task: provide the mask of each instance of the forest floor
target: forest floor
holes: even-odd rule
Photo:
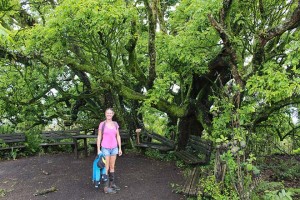
[[[271,182],[282,182],[286,188],[300,188],[300,156],[298,155],[292,155],[276,154],[274,155],[265,157],[264,159],[264,163],[259,167],[262,171],[261,173],[262,175],[262,179]]]
[[[152,159],[135,152],[131,152],[117,158],[116,171],[117,183],[122,189],[116,194],[104,194],[103,189],[96,189],[92,182],[92,163],[95,157],[93,154],[87,157],[82,156],[76,160],[74,154],[68,153],[44,154],[39,156],[25,157],[14,160],[4,160],[0,161],[0,200],[20,200],[51,199],[60,200],[69,199],[80,200],[86,199],[91,200],[96,199],[139,200],[137,199],[150,200],[162,199],[171,200],[182,200],[188,198],[178,193],[179,188],[184,184],[184,178],[183,171],[177,167],[174,162],[169,162]],[[273,155],[268,157],[264,157],[264,162],[259,167],[261,170],[262,180],[270,182],[276,182],[283,183],[286,188],[300,188],[300,160],[299,156],[278,155]],[[300,198],[297,194],[296,199]]]
[[[150,200],[155,200],[166,199],[175,200],[186,199],[184,196],[176,193],[176,186],[184,184],[184,179],[182,171],[176,166],[174,162],[167,162],[155,160],[136,153],[129,153],[117,158],[116,171],[117,183],[122,189],[115,194],[105,194],[102,189],[93,187],[92,178],[92,162],[96,156],[82,157],[76,160],[73,154],[62,153],[56,154],[46,154],[39,156],[35,156],[13,160],[0,161],[0,199],[11,200],[50,199],[60,200],[69,199],[75,200],[84,199],[92,200],[95,199],[133,200],[137,199]]]

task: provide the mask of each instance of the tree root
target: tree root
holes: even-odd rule
[[[57,190],[57,188],[55,187],[50,187],[52,188],[45,189],[34,194],[34,196],[38,196],[47,194],[52,192],[56,192]]]

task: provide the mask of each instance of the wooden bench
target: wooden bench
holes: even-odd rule
[[[77,130],[64,130],[60,131],[45,131],[41,133],[42,144],[41,142],[40,145],[40,146],[46,148],[47,148],[50,146],[51,146],[70,145],[74,151],[75,144],[73,138],[74,135],[79,135],[81,131]]]
[[[141,148],[143,151],[148,148],[155,149],[160,150],[158,151],[164,152],[172,150],[174,150],[175,146],[175,142],[169,139],[158,134],[153,132],[149,133],[147,131],[143,131],[139,134],[142,138],[142,142],[139,143],[138,141],[136,145],[137,148]],[[155,140],[157,141],[152,141]],[[139,139],[137,140],[139,141]]]
[[[130,132],[127,130],[120,129],[119,131],[121,139],[122,145],[121,143],[122,152],[125,153],[125,149],[129,147],[128,146],[132,145],[131,144],[130,137]]]
[[[21,133],[13,133],[11,134],[0,134],[0,150],[6,150],[21,149],[26,147],[25,145],[26,137],[25,139],[25,134]]]
[[[212,149],[212,143],[209,141],[202,139],[198,136],[190,135],[186,149],[184,150],[179,151],[175,152],[175,155],[181,159],[187,164],[194,165],[204,165],[209,163]]]
[[[198,136],[190,135],[186,149],[184,150],[179,151],[175,152],[175,155],[184,161],[184,163],[194,166],[189,172],[184,185],[183,188],[182,193],[186,195],[187,196],[197,196],[198,193],[200,189],[199,184],[198,186],[200,178],[205,176],[207,175],[202,173],[199,167],[199,165],[205,165],[209,163],[212,150],[212,142],[202,139]]]
[[[203,195],[203,187],[201,187],[200,183],[200,179],[202,178],[206,178],[208,175],[208,169],[204,169],[199,167],[200,166],[197,166],[190,169],[189,169],[186,180],[181,191],[181,193],[185,195],[187,197],[194,197],[199,196],[200,191]]]

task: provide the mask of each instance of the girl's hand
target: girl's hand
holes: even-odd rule
[[[120,157],[122,154],[122,150],[120,148],[118,154]]]

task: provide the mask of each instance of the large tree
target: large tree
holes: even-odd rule
[[[66,122],[90,121],[90,126],[95,126],[105,108],[111,105],[117,109],[118,119],[124,127],[133,128],[138,126],[138,110],[142,113],[154,109],[167,114],[170,124],[178,127],[179,148],[184,147],[189,134],[201,135],[203,130],[217,139],[221,134],[233,137],[234,128],[240,128],[254,132],[256,127],[269,119],[272,114],[276,115],[280,109],[298,105],[299,56],[298,56],[300,9],[299,1],[241,1],[220,0],[202,1],[159,1],[155,0],[133,1],[87,0],[29,1],[14,2],[17,9],[3,8],[1,13],[14,12],[9,15],[3,15],[1,23],[3,27],[1,49],[1,77],[7,77],[0,85],[5,91],[1,96],[1,116],[15,123],[20,123],[30,119],[32,125],[49,122],[53,118],[65,118]],[[31,119],[27,116],[31,112]]]

